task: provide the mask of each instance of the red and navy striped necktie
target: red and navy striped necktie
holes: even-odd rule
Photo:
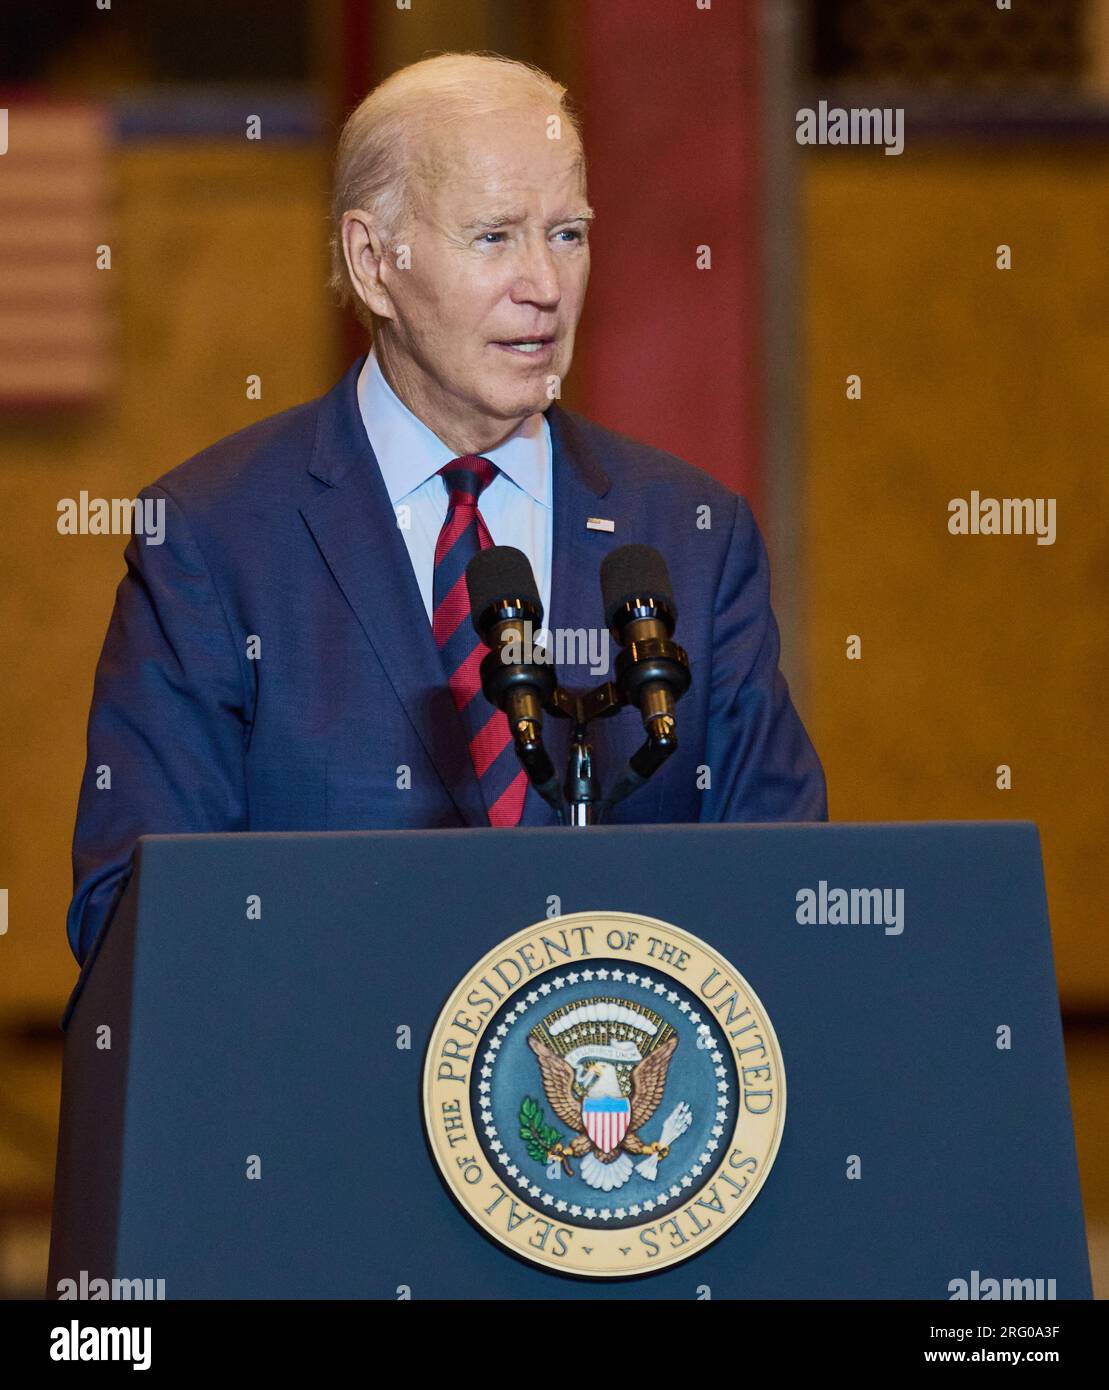
[[[515,826],[521,818],[527,778],[516,756],[506,716],[487,702],[480,688],[479,666],[488,649],[473,631],[465,573],[470,558],[494,543],[478,508],[478,498],[499,471],[491,461],[479,455],[467,455],[454,459],[439,470],[449,491],[448,510],[435,548],[432,631],[442,657],[453,699],[466,729],[470,753],[492,826]]]

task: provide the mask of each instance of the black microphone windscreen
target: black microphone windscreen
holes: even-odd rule
[[[606,555],[601,565],[600,576],[606,626],[611,627],[617,612],[629,599],[640,597],[655,597],[665,601],[675,619],[677,615],[667,565],[661,554],[653,548],[642,544],[630,544],[618,548]]]
[[[519,598],[534,605],[542,619],[542,606],[531,565],[526,555],[517,548],[509,546],[492,546],[473,556],[466,567],[466,583],[470,600],[471,616],[476,628],[477,619],[491,606],[507,598]]]

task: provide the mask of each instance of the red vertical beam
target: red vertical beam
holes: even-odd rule
[[[647,5],[640,0],[607,0],[583,6],[582,88],[577,93],[585,126],[590,201],[596,211],[591,280],[583,322],[574,400],[583,413],[611,428],[670,451],[703,468],[759,505],[758,235],[755,16],[752,0],[718,0],[710,10],[676,0]],[[697,270],[697,247],[711,247],[712,269]]]

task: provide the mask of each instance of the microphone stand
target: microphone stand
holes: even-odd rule
[[[563,822],[573,826],[588,826],[599,822],[606,804],[594,768],[592,745],[588,738],[587,727],[592,720],[615,715],[625,702],[616,686],[611,681],[591,691],[577,694],[557,685],[545,707],[557,717],[570,719],[573,723],[564,788],[565,799],[569,808],[568,819]]]
[[[567,823],[573,826],[586,826],[596,823],[596,808],[600,801],[600,787],[593,770],[592,747],[586,740],[586,725],[576,723],[570,746],[565,785],[565,795],[569,808],[569,818]]]

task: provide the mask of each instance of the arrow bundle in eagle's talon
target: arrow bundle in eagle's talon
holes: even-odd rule
[[[636,1171],[650,1181],[654,1181],[657,1176],[658,1165],[660,1158],[665,1156],[671,1144],[688,1129],[693,1119],[692,1110],[686,1102],[681,1101],[671,1112],[664,1123],[662,1134],[653,1152],[647,1157],[636,1164]]]

